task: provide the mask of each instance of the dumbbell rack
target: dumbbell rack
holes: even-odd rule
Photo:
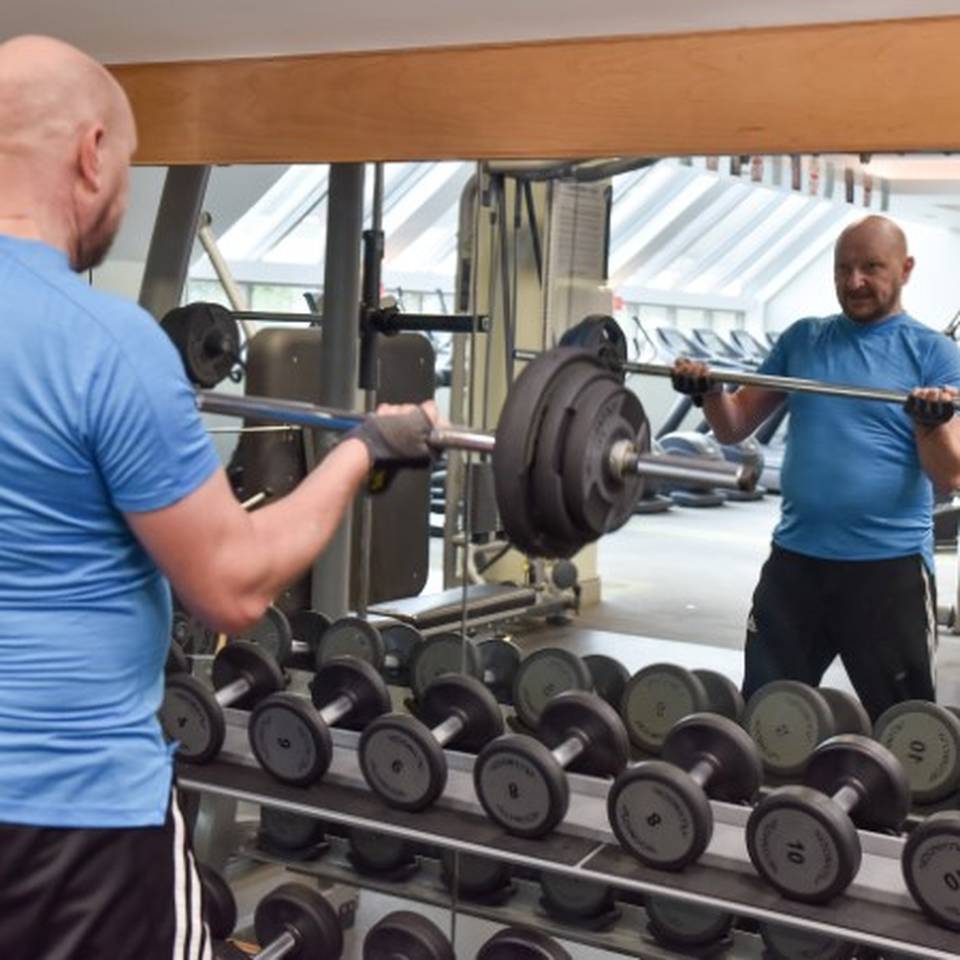
[[[906,890],[900,867],[903,839],[860,831],[864,863],[850,890],[827,905],[811,905],[785,900],[761,881],[749,861],[743,834],[750,809],[712,801],[715,824],[713,840],[699,863],[677,874],[648,869],[620,849],[606,821],[606,782],[593,778],[569,774],[571,800],[567,817],[556,831],[543,839],[527,840],[506,834],[485,817],[475,797],[472,780],[473,756],[448,751],[449,776],[444,795],[434,807],[415,814],[387,808],[365,785],[357,759],[358,733],[337,729],[331,731],[335,748],[332,764],[323,782],[307,789],[278,784],[257,767],[246,738],[247,713],[227,709],[227,737],[218,761],[205,766],[177,765],[178,788],[273,807],[436,846],[499,859],[543,871],[559,872],[641,893],[659,894],[748,917],[829,935],[886,951],[903,951],[915,956],[950,960],[957,956],[957,935],[927,922]],[[210,826],[211,835],[230,831],[232,824]]]

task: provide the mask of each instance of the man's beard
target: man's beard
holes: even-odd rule
[[[78,237],[75,254],[71,266],[75,272],[80,273],[93,269],[101,265],[107,256],[120,226],[112,214],[112,205],[105,205],[96,219],[84,233]]]
[[[890,295],[882,300],[872,297],[864,299],[858,299],[851,296],[844,298],[843,306],[846,314],[851,320],[861,323],[870,323],[884,318],[895,312],[899,296],[899,291],[893,291]],[[864,308],[858,310],[856,307]]]

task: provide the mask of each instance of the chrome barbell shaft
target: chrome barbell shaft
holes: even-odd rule
[[[777,392],[805,393],[892,403],[902,405],[907,401],[909,394],[889,389],[839,384],[807,379],[777,376],[710,367],[710,379],[718,383],[757,387]],[[667,365],[627,361],[622,366],[623,371],[629,373],[670,378],[673,374],[673,367]],[[537,351],[515,350],[514,356],[516,360],[529,361],[536,359],[540,355]],[[952,402],[960,409],[960,398]]]

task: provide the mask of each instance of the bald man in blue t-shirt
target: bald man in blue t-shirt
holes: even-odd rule
[[[870,216],[844,229],[835,247],[835,286],[842,314],[798,320],[781,335],[759,373],[899,390],[912,395],[905,406],[803,393],[780,393],[752,386],[725,393],[704,364],[682,359],[675,366],[674,387],[697,398],[719,442],[733,444],[751,435],[784,399],[789,408],[788,439],[782,471],[782,516],[755,592],[747,629],[743,693],[748,697],[770,680],[794,679],[816,686],[834,657],[839,655],[864,706],[874,719],[892,704],[908,699],[935,700],[933,669],[936,633],[936,610],[932,526],[933,485],[946,490],[960,487],[960,421],[953,416],[960,378],[960,352],[952,341],[904,313],[900,296],[914,266],[902,230],[885,217]]]

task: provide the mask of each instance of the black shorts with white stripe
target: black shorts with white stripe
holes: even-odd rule
[[[0,956],[6,960],[211,960],[210,936],[202,919],[201,887],[187,832],[174,794],[163,826],[136,828],[56,828],[0,824]]]

